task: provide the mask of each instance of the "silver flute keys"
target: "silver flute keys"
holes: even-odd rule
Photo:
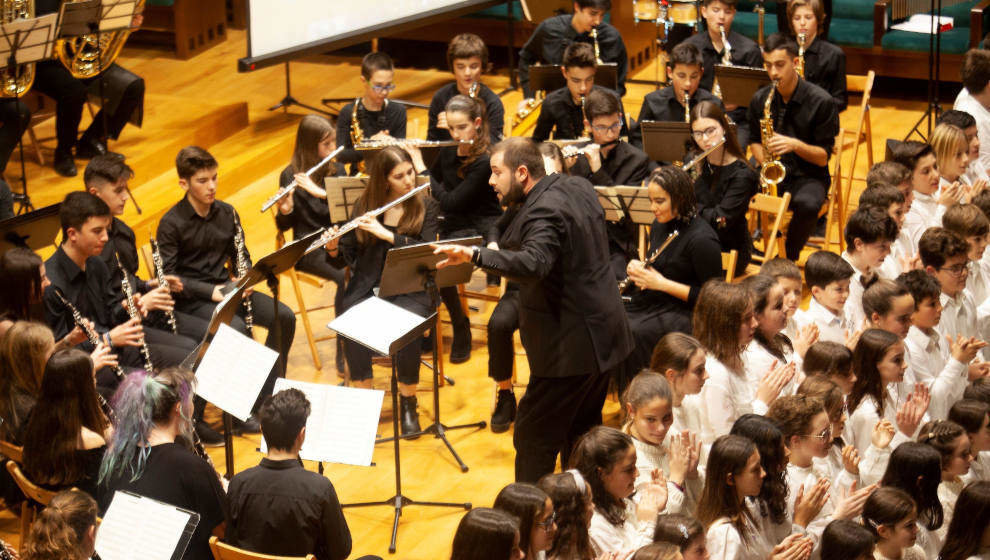
[[[236,252],[236,266],[238,278],[241,278],[246,275],[249,269],[247,253],[245,243],[244,233],[239,220],[235,211],[234,215],[235,229],[234,241]],[[253,336],[253,308],[249,297],[243,298],[243,304],[245,311],[245,315],[244,319],[247,330],[249,336]]]
[[[156,276],[159,286],[164,286],[166,290],[170,292],[170,288],[164,271],[162,258],[160,253],[160,249],[157,241],[154,237],[150,237],[150,242],[152,254],[152,258]],[[177,334],[177,325],[174,312],[170,310],[165,312],[169,326],[173,334]]]
[[[55,287],[53,289],[55,294],[62,303],[70,312],[73,318],[73,322],[85,333],[90,343],[95,347],[103,342],[94,328],[84,320],[84,318],[79,311],[65,296],[59,288]],[[119,365],[114,368],[117,378],[122,378],[125,374]]]
[[[118,267],[122,275],[121,282],[122,291],[125,297],[125,305],[129,316],[132,320],[136,318],[140,324],[142,319],[141,315],[134,301],[134,293],[127,272],[122,265],[118,254],[114,253],[117,261]],[[147,344],[142,338],[140,349],[144,362],[145,368],[148,373],[155,373]]]

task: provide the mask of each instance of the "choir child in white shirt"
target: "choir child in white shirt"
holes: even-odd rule
[[[861,204],[849,218],[845,226],[844,233],[847,250],[841,255],[853,268],[855,272],[850,282],[850,292],[845,307],[845,314],[853,325],[860,325],[864,322],[865,316],[862,310],[862,293],[877,278],[878,270],[891,251],[891,245],[898,235],[898,223],[889,215],[887,207],[865,206]]]
[[[650,370],[660,373],[666,378],[671,392],[673,420],[667,435],[682,433],[687,431],[700,436],[703,429],[701,403],[699,395],[708,377],[706,369],[706,352],[698,341],[689,335],[681,333],[673,332],[664,336],[654,348],[650,364]]]
[[[787,318],[787,325],[784,330],[784,334],[792,341],[798,339],[798,329],[794,317],[799,308],[803,293],[803,283],[801,270],[794,262],[782,257],[777,257],[766,262],[760,267],[759,274],[772,277],[784,288],[784,307]]]
[[[960,511],[965,511],[966,515],[955,516],[949,526],[945,544],[939,554],[940,560],[990,560],[990,481],[981,481],[968,484],[959,496],[956,506]]]
[[[855,272],[851,265],[837,254],[826,251],[816,251],[809,256],[805,265],[805,280],[811,292],[812,297],[807,310],[799,310],[794,317],[799,331],[809,324],[818,326],[818,341],[829,341],[846,344],[851,335],[861,326],[852,324],[849,319],[846,307],[850,292],[850,282]]]
[[[594,509],[590,487],[578,471],[572,469],[564,472],[545,475],[538,482],[537,486],[549,496],[553,504],[557,529],[550,549],[547,553],[547,560],[596,560],[597,556],[592,548],[588,532]]]
[[[917,506],[918,531],[917,544],[924,552],[925,558],[936,558],[942,543],[937,531],[944,523],[944,511],[937,491],[942,479],[941,457],[938,451],[926,444],[910,441],[897,446],[892,453],[886,470],[880,483],[882,487],[893,487],[904,491],[912,498]]]
[[[970,159],[969,152],[969,142],[963,130],[951,124],[943,123],[937,125],[933,131],[930,141],[936,156],[936,163],[940,177],[940,188],[945,190],[951,187],[961,190],[961,200],[968,200],[973,193],[974,189],[982,190],[986,188],[986,181],[980,181],[973,185],[968,182],[965,177]]]
[[[907,247],[912,251],[909,256],[914,257],[920,236],[929,227],[939,226],[945,209],[961,199],[963,192],[961,186],[940,190],[939,185],[940,178],[936,163],[936,157],[930,145],[915,141],[894,142],[891,151],[891,158],[911,170],[911,184],[914,191],[914,199],[905,218],[904,229],[910,242]]]
[[[820,552],[821,560],[874,560],[874,553],[876,537],[872,532],[860,523],[847,520],[835,520],[828,524],[822,535]]]
[[[842,437],[847,419],[844,397],[840,387],[823,374],[817,374],[806,378],[799,387],[797,394],[818,399],[821,401],[830,423],[832,439],[825,456],[821,461],[827,465],[834,488],[843,486],[843,482],[847,487],[854,481],[859,481],[860,457],[854,446],[845,443]]]
[[[898,237],[890,244],[890,252],[877,270],[877,274],[881,277],[893,280],[904,270],[909,269],[910,265],[905,258],[903,263],[895,253],[895,247],[901,236],[905,213],[904,196],[902,192],[894,186],[884,184],[865,189],[859,198],[859,208],[873,206],[885,209],[898,227]]]
[[[690,515],[672,514],[663,514],[658,517],[654,537],[654,542],[661,543],[668,543],[677,546],[680,550],[683,560],[709,560],[705,535],[705,529],[699,521]]]
[[[969,473],[964,477],[967,482],[982,480],[990,480],[990,406],[981,401],[973,399],[963,399],[953,404],[949,410],[948,419],[962,426],[966,431],[970,439],[974,460],[970,467]]]
[[[963,477],[968,474],[973,458],[970,439],[964,428],[957,423],[947,420],[935,420],[922,427],[918,441],[934,448],[941,455],[941,482],[938,487],[937,494],[943,508],[944,523],[936,532],[940,543],[944,543],[947,530],[953,516],[959,494],[966,482]]]
[[[824,376],[841,390],[841,395],[845,396],[850,394],[856,378],[852,371],[852,351],[847,347],[838,343],[826,341],[819,341],[812,345],[806,354],[802,365],[805,376],[809,378],[818,375]],[[837,436],[841,434],[841,430],[835,433]]]
[[[863,509],[863,524],[876,534],[877,542],[873,557],[877,560],[926,560],[925,553],[917,543],[919,530],[917,505],[909,494],[896,488],[882,487],[875,492],[867,499]]]
[[[894,187],[903,194],[903,207],[901,217],[897,219],[899,230],[897,238],[891,247],[891,254],[887,257],[881,270],[881,277],[893,279],[910,265],[915,249],[911,244],[911,240],[904,226],[905,219],[911,208],[914,198],[914,190],[912,186],[912,171],[896,161],[883,161],[873,165],[866,177],[867,187],[863,193],[881,187]]]
[[[976,305],[965,289],[969,271],[968,264],[969,245],[962,237],[941,227],[933,227],[925,231],[920,240],[918,251],[925,271],[939,281],[941,288],[940,302],[943,308],[942,314],[937,330],[942,336],[949,336],[954,339],[958,336],[968,337],[979,336],[977,325]]]
[[[990,218],[990,188],[976,195],[972,198],[971,203],[980,209],[989,220]],[[985,250],[980,259],[985,263],[990,263],[990,250]]]
[[[524,551],[525,557],[536,560],[546,560],[546,552],[552,544],[556,529],[553,503],[544,491],[534,485],[526,483],[511,483],[502,489],[496,497],[492,507],[514,516],[519,521],[520,548]]]
[[[985,303],[990,297],[990,263],[984,262],[983,258],[988,242],[988,233],[990,233],[990,221],[979,207],[973,204],[955,204],[947,209],[942,219],[942,226],[946,229],[965,239],[969,246],[968,257],[968,267],[969,271],[965,289],[977,304]]]
[[[968,164],[966,172],[963,176],[963,180],[968,184],[974,185],[981,180],[985,181],[989,180],[987,168],[980,159],[981,142],[975,118],[968,112],[953,109],[941,112],[935,124],[947,124],[955,126],[963,131],[968,145]]]

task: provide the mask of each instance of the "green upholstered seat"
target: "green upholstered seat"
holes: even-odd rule
[[[867,48],[873,46],[873,23],[872,19],[859,19],[835,18],[829,28],[829,41],[839,46],[863,47]]]
[[[738,11],[733,21],[732,30],[754,40],[755,42],[758,32],[758,14],[748,11]],[[765,37],[778,31],[776,14],[767,13],[765,17],[764,26]]]

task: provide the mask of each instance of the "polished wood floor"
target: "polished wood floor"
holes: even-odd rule
[[[175,152],[184,145],[198,144],[207,148],[220,160],[220,197],[239,208],[249,248],[256,257],[273,249],[275,229],[272,217],[258,212],[263,201],[275,190],[277,177],[290,158],[297,122],[306,111],[295,106],[287,112],[267,110],[286,93],[282,66],[245,74],[236,73],[236,59],[246,53],[245,33],[231,29],[229,40],[187,61],[176,60],[168,51],[128,47],[118,62],[144,77],[148,85],[144,128],[128,127],[112,148],[127,155],[136,175],[130,186],[144,213],[138,215],[130,204],[124,218],[134,229],[142,245],[162,214],[181,197],[173,167]],[[417,501],[469,502],[477,506],[489,506],[499,490],[513,479],[512,433],[494,434],[487,429],[451,431],[450,442],[471,469],[463,474],[443,444],[432,436],[402,443],[403,494]],[[488,378],[484,330],[475,330],[473,359],[461,365],[446,365],[445,372],[456,382],[441,389],[442,419],[447,425],[489,420],[495,392]],[[432,560],[448,556],[451,539],[464,509],[411,506],[405,509],[399,528],[397,558]],[[317,106],[323,97],[353,97],[360,94],[358,58],[322,56],[291,63],[292,93],[301,102]],[[328,464],[325,469],[343,503],[383,500],[395,494],[392,444],[381,444],[375,450],[373,467],[356,467]],[[50,169],[54,132],[52,120],[37,126],[42,151],[50,166],[39,166],[30,148],[25,154],[30,196],[38,207],[60,201],[67,192],[82,187],[81,175],[74,179],[62,179]],[[391,507],[371,507],[344,510],[353,536],[353,557],[371,553],[386,556],[392,521]],[[925,104],[891,99],[873,99],[874,156],[881,158],[885,138],[903,138]],[[289,378],[325,383],[338,383],[333,341],[319,343],[322,370],[314,368],[300,322],[290,356]],[[450,79],[445,70],[397,70],[393,97],[428,104],[433,92]],[[234,438],[237,472],[258,463],[259,436]],[[624,101],[631,117],[637,115],[643,98],[654,86],[632,84]],[[304,297],[310,306],[332,302],[333,286],[303,287]],[[17,519],[11,512],[0,513],[0,537],[17,545]],[[419,413],[424,426],[434,418],[424,370]],[[413,108],[410,113],[410,136],[425,137],[426,111]],[[841,125],[853,129],[859,116],[859,99],[854,95]],[[325,334],[329,310],[311,315],[316,334]],[[471,302],[480,309],[471,312],[473,322],[484,325],[491,304]],[[391,435],[391,404],[386,397],[380,434]],[[485,82],[498,92],[508,86],[507,75],[485,77]],[[518,381],[524,384],[529,374],[524,355],[517,356]],[[521,94],[512,92],[503,97],[509,115],[513,114]],[[283,282],[282,301],[298,309],[288,280]],[[16,154],[5,174],[10,179],[20,173]],[[605,407],[609,420],[616,421],[617,404],[610,400]],[[386,387],[386,370],[376,367],[377,385]],[[654,69],[647,66],[635,78],[653,80]],[[210,450],[216,464],[222,468],[223,448]],[[857,176],[866,175],[865,151],[857,164]]]

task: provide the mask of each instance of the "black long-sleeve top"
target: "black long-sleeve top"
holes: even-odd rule
[[[434,141],[446,141],[452,138],[447,129],[437,128],[438,117],[440,113],[444,111],[447,103],[455,96],[459,94],[456,81],[439,89],[433,96],[428,113],[428,123],[427,140]],[[502,140],[504,133],[504,124],[505,110],[500,97],[484,84],[479,84],[477,95],[484,103],[486,108],[486,115],[489,127],[491,141],[493,145]]]
[[[846,57],[841,48],[819,37],[806,48],[804,55],[805,61],[805,79],[827,91],[832,97],[836,104],[837,112],[841,112],[846,109],[848,101],[846,77]]]
[[[148,291],[147,282],[138,278],[137,274],[139,263],[135,234],[129,226],[115,216],[108,231],[108,241],[105,245],[100,257],[109,270],[112,283],[117,286],[121,285],[122,273],[118,264],[118,255],[121,264],[127,273],[133,290],[137,293],[143,293]]]
[[[688,301],[684,301],[674,296],[661,291],[651,290],[640,290],[634,286],[631,301],[626,305],[628,310],[672,310],[690,313],[705,282],[722,276],[720,245],[716,234],[703,218],[696,216],[687,221],[677,219],[667,223],[654,222],[651,226],[650,241],[647,257],[653,254],[666,240],[671,232],[677,229],[678,235],[653,263],[652,267],[669,280],[690,286]]]
[[[529,85],[529,67],[534,64],[562,64],[564,50],[573,42],[583,42],[593,45],[594,41],[588,33],[578,34],[571,24],[572,15],[565,14],[549,18],[540,23],[519,53],[519,80],[526,98],[532,98],[534,94]],[[600,58],[604,63],[617,63],[617,87],[621,97],[626,91],[625,84],[628,68],[628,57],[621,35],[615,27],[607,23],[602,23],[597,29]]]
[[[407,122],[405,107],[399,103],[386,101],[383,109],[378,111],[370,111],[362,104],[359,114],[359,120],[364,140],[368,140],[377,133],[386,129],[393,138],[405,138]],[[363,160],[363,154],[354,149],[351,137],[351,128],[354,109],[353,101],[342,108],[337,119],[336,134],[336,145],[346,147],[337,157],[337,161],[343,163],[355,163]]]
[[[232,272],[236,272],[235,221],[237,214],[233,206],[218,200],[214,202],[205,217],[199,216],[190,203],[187,196],[174,205],[162,218],[158,226],[157,235],[164,269],[166,273],[178,275],[185,288],[177,296],[211,301],[214,288],[218,285],[227,285],[231,280]],[[250,267],[250,254],[245,245],[245,254]]]
[[[723,252],[728,252],[734,249],[738,251],[737,270],[744,269],[751,259],[752,249],[752,239],[749,234],[746,216],[751,198],[757,193],[758,174],[741,159],[725,166],[715,166],[705,163],[701,165],[701,172],[694,184],[699,216],[716,232]]]
[[[710,91],[714,88],[715,72],[715,66],[722,63],[722,52],[715,49],[707,30],[703,30],[684,40],[700,49],[703,59],[704,69],[699,87]],[[759,45],[749,38],[730,30],[727,34],[727,39],[731,47],[730,58],[733,66],[743,66],[759,68],[763,68],[763,58]],[[746,118],[746,109],[743,105],[728,112],[728,116],[736,123],[744,123]]]
[[[494,218],[502,214],[501,206],[494,190],[489,183],[491,172],[489,154],[482,154],[464,169],[463,177],[459,176],[458,171],[466,158],[457,155],[457,146],[441,148],[438,158],[430,169],[431,193],[438,203],[443,217],[440,229],[443,234],[461,230],[474,229],[486,237],[486,242],[492,240],[488,238],[488,227]]]
[[[259,465],[236,474],[230,483],[228,497],[230,524],[226,531],[226,540],[233,545],[256,553],[299,557],[313,553],[319,560],[344,560],[350,555],[352,543],[350,532],[333,485],[326,477],[305,470],[299,461],[292,459],[279,461],[263,458]]]
[[[579,155],[569,171],[569,175],[586,178],[595,186],[609,186],[620,185],[639,186],[652,170],[653,165],[648,156],[640,149],[624,141],[620,141],[602,159],[601,166],[596,172],[592,173],[587,157],[583,154]]]
[[[300,239],[313,232],[331,225],[329,206],[326,199],[317,198],[304,189],[296,187],[292,192],[293,202],[293,211],[287,215],[277,211],[275,220],[277,226],[280,231],[292,230],[294,239]],[[280,175],[279,182],[279,188],[289,185],[294,179],[295,173],[291,166],[287,166]],[[337,165],[337,176],[343,175],[343,166]]]
[[[638,119],[629,123],[629,143],[638,148],[643,149],[641,122],[645,121],[664,122],[684,122],[685,108],[681,102],[675,98],[675,91],[671,85],[661,90],[652,92],[645,96]],[[702,101],[711,101],[717,103],[721,108],[722,102],[706,89],[698,88],[690,98],[691,107]]]
[[[540,113],[532,136],[534,141],[541,142],[547,140],[553,132],[554,139],[573,139],[581,137],[584,129],[584,114],[580,103],[575,103],[568,88],[564,87],[551,92],[544,100],[540,108]],[[620,99],[620,106],[622,121],[620,136],[628,136],[628,131],[625,112]],[[593,89],[598,89],[615,93],[608,89],[594,84]]]
[[[72,313],[55,294],[56,287],[63,295],[79,312],[84,318],[93,322],[98,333],[106,333],[118,324],[128,319],[127,312],[121,304],[122,298],[119,284],[111,282],[110,272],[100,257],[89,257],[85,263],[85,270],[81,269],[65,252],[61,245],[50,258],[45,261],[46,274],[51,284],[45,291],[43,297],[45,316],[45,321],[52,330],[56,340],[63,338],[75,327]],[[95,348],[87,341],[79,346],[89,352]]]

